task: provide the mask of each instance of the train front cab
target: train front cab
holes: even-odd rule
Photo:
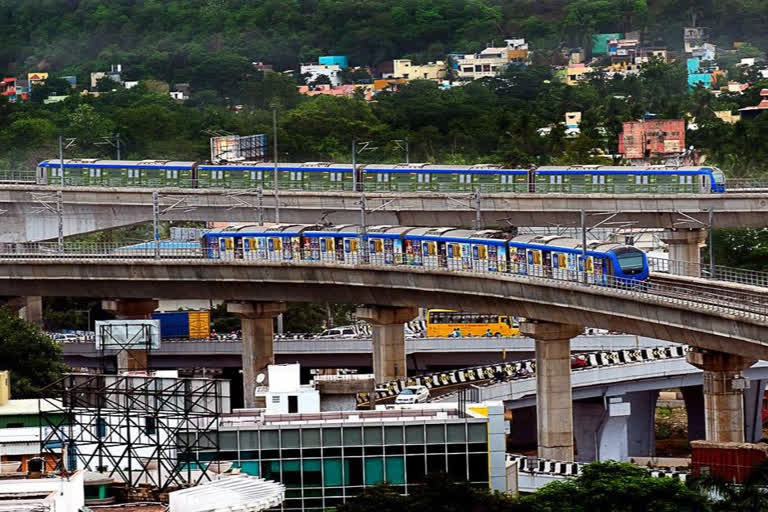
[[[629,286],[635,286],[647,280],[649,276],[649,268],[646,254],[642,251],[634,247],[614,244],[607,244],[596,248],[604,252],[608,265],[609,272],[613,277],[615,282],[620,285]]]

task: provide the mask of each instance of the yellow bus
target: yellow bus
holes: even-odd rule
[[[430,309],[427,313],[426,329],[428,338],[465,337],[504,337],[520,335],[519,324],[514,317],[491,314],[481,314],[438,309]]]

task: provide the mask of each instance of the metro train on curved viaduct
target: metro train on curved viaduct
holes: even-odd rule
[[[449,192],[584,193],[635,194],[700,193],[725,193],[725,179],[722,170],[709,166],[672,167],[668,166],[629,167],[625,166],[544,166],[528,169],[505,168],[498,165],[384,164],[356,165],[325,162],[278,163],[278,188],[282,190],[349,191],[354,190],[404,192]],[[60,160],[47,160],[39,163],[34,181],[39,184],[60,184],[64,173],[64,184],[70,186],[132,186],[151,187],[271,189],[274,185],[274,163],[246,162],[214,164],[200,162],[152,160],[136,161],[84,159],[64,160],[63,169]]]

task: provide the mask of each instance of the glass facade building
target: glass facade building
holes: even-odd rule
[[[479,487],[501,489],[501,481],[492,478],[492,469],[504,468],[503,424],[503,408],[486,407],[460,415],[456,409],[409,409],[260,416],[256,417],[233,416],[222,418],[219,431],[219,452],[201,453],[201,458],[233,461],[233,466],[245,473],[281,482],[287,487],[283,510],[308,511],[326,510],[362,493],[365,488],[386,481],[405,495],[414,485],[419,485],[430,472],[445,472],[457,481],[468,481]]]

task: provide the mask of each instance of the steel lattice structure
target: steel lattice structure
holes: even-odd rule
[[[146,482],[162,490],[187,483],[195,483],[212,478],[211,464],[201,464],[199,453],[203,449],[210,460],[218,460],[218,426],[220,414],[229,410],[228,381],[161,377],[140,375],[68,374],[61,379],[45,388],[40,403],[41,453],[60,454],[63,446],[67,447],[70,461],[76,458],[83,467],[115,476],[133,488]]]

